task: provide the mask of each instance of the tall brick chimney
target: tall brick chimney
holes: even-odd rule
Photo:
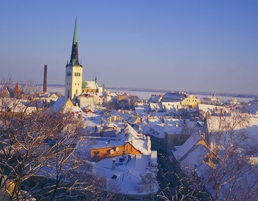
[[[47,92],[47,65],[44,65],[44,73],[43,86],[43,92]]]

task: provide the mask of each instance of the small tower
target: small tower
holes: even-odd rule
[[[14,95],[14,97],[18,97],[20,94],[20,90],[18,85],[18,81],[15,86],[13,91]]]
[[[71,56],[70,61],[66,66],[65,85],[65,96],[68,98],[73,98],[76,96],[75,95],[83,93],[82,92],[82,82],[83,66],[80,64],[78,54],[78,36],[77,23],[77,19],[76,17],[75,24],[73,40]]]
[[[106,87],[105,82],[104,80],[102,88],[102,92],[106,92]]]
[[[99,88],[97,82],[97,76],[95,76],[95,80],[96,92],[99,92]]]

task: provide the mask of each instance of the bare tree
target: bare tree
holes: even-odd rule
[[[79,200],[102,196],[106,187],[104,178],[89,174],[81,175],[79,169],[86,162],[76,154],[77,144],[80,139],[82,124],[81,120],[68,113],[56,113],[48,108],[42,108],[37,110],[33,107],[33,103],[39,88],[32,83],[22,85],[20,93],[24,93],[23,99],[18,96],[14,98],[6,97],[0,97],[1,108],[0,112],[0,168],[1,184],[0,188],[5,191],[12,200],[18,200],[30,195],[41,200]],[[11,191],[8,185],[11,179],[13,187]],[[2,86],[11,85],[11,81],[5,84],[2,80]],[[23,190],[26,190],[29,194],[24,195]]]
[[[216,200],[256,200],[258,195],[258,169],[257,165],[252,163],[253,156],[257,156],[258,151],[257,146],[257,142],[250,132],[249,134],[246,128],[250,125],[250,119],[247,113],[233,112],[230,117],[223,114],[209,117],[207,121],[208,131],[206,137],[207,141],[211,144],[213,152],[215,153],[218,159],[217,162],[213,168],[208,168],[206,173],[204,175],[206,181],[206,185]]]

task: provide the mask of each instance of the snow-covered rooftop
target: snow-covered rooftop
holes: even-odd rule
[[[181,101],[187,97],[186,94],[182,93],[167,92],[163,97],[162,96],[161,102],[176,102]]]

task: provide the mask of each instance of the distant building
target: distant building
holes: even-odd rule
[[[198,104],[202,103],[201,102],[201,100],[194,95],[188,95],[184,93],[180,92],[181,93],[175,92],[168,92],[163,95],[152,95],[150,99],[148,101],[149,107],[149,111],[152,112],[165,112],[170,113],[172,112],[176,114],[174,115],[176,116],[178,115],[177,112],[183,109],[190,109],[197,108]]]
[[[217,99],[217,97],[214,93],[214,95],[210,97],[211,96],[205,97],[204,96],[202,103],[206,104],[219,105],[223,105],[221,101],[220,101],[218,97]]]
[[[182,107],[195,108],[201,103],[200,99],[199,99],[194,95],[188,95],[184,93],[180,93],[168,92],[162,97],[161,102],[163,102],[170,103],[177,107],[177,108],[181,106]]]
[[[2,90],[2,94],[1,92],[2,97],[10,97],[10,93],[7,87],[5,85]]]
[[[234,98],[229,101],[229,104],[232,105],[239,105],[240,107],[241,103],[235,96]]]
[[[83,81],[82,84],[82,92],[100,92],[99,87],[97,83],[97,77],[95,77],[95,81]]]
[[[158,170],[157,157],[157,151],[151,151],[151,142],[150,137],[138,133],[129,124],[119,123],[118,124],[110,122],[103,127],[101,125],[99,136],[94,136],[94,133],[90,136],[83,136],[77,147],[77,153],[84,158],[90,159],[81,167],[76,170],[79,174],[83,174],[85,171],[89,171],[86,173],[97,175],[105,178],[107,185],[107,192],[112,188],[116,188],[115,192],[122,195],[125,200],[154,200],[154,196],[158,190],[157,175]]]
[[[77,21],[77,17],[75,23],[73,42],[71,56],[69,64],[68,61],[66,66],[65,85],[65,96],[68,98],[74,98],[75,95],[83,93],[82,92],[82,83],[83,67],[80,63],[79,61],[78,52],[78,38]]]
[[[199,104],[201,103],[201,100],[194,95],[192,95],[188,94],[186,98],[182,101],[181,105],[184,106],[188,106],[190,108],[196,108],[198,105]]]

